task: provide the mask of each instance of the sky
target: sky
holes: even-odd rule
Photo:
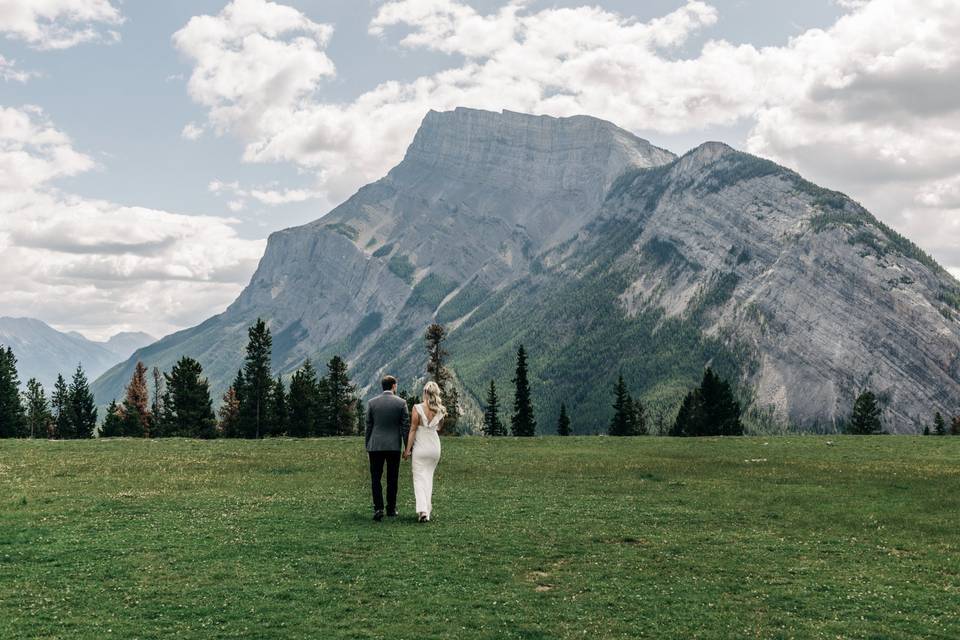
[[[579,0],[328,0],[273,2],[257,0],[0,0],[0,315],[29,316],[98,340],[128,329],[160,336],[197,323],[224,309],[250,280],[270,232],[314,220],[398,162],[427,110],[462,106],[564,116],[582,113],[604,118],[678,154],[713,139],[787,165],[820,185],[846,192],[960,276],[960,3],[955,0]]]

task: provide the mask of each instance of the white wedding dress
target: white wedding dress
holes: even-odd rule
[[[442,416],[435,413],[432,421],[428,421],[422,404],[418,404],[414,406],[419,416],[419,425],[416,433],[411,457],[412,463],[413,484],[416,502],[416,510],[418,514],[426,514],[428,520],[432,510],[433,475],[441,454],[441,445],[437,429]]]

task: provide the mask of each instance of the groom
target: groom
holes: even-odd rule
[[[397,498],[398,480],[401,452],[406,443],[409,426],[409,412],[406,401],[396,395],[397,387],[397,378],[387,374],[382,380],[382,393],[369,401],[366,422],[366,449],[369,456],[374,513],[373,520],[382,521],[384,514],[384,505],[381,480],[385,462],[387,467],[387,515],[393,517],[397,516]]]

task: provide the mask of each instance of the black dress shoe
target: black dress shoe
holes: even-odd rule
[[[387,515],[387,516],[392,518],[394,517],[398,517],[398,511],[395,509],[391,510],[388,510]]]
[[[378,522],[382,520],[384,516],[384,514],[383,510],[376,510],[373,516],[373,520]]]

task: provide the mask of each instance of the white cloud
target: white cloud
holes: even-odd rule
[[[199,139],[204,134],[204,127],[193,122],[190,122],[182,128],[181,137],[184,139],[192,141]]]
[[[21,109],[0,107],[0,193],[18,193],[32,190],[58,177],[77,175],[93,168],[95,164],[91,158],[73,149],[67,136],[52,126],[38,107],[28,106]]]
[[[250,196],[264,204],[271,205],[276,205],[302,202],[323,197],[323,193],[316,191],[305,189],[285,189],[281,190],[273,189],[254,189],[250,191]]]
[[[384,4],[371,22],[369,31],[372,35],[383,36],[387,27],[404,24],[417,24],[417,29],[408,34],[401,42],[404,46],[429,48],[449,53],[461,53],[468,56],[479,56],[490,55],[514,42],[516,31],[519,26],[517,15],[523,3],[517,2],[509,4],[492,16],[482,16],[469,6],[452,0],[420,0],[413,2],[397,3],[393,2]]]
[[[239,183],[237,182],[226,183],[219,180],[212,180],[208,185],[208,190],[212,193],[219,193],[226,189],[234,190],[239,189]]]
[[[0,79],[6,82],[13,81],[24,83],[34,76],[39,75],[35,72],[21,70],[16,68],[16,61],[11,59],[6,58],[0,54]]]
[[[960,210],[960,175],[951,178],[926,184],[925,189],[918,193],[916,197],[917,202],[925,206],[937,208],[947,208]]]
[[[91,158],[73,149],[69,137],[49,122],[38,107],[0,108],[0,273],[0,291],[5,313],[38,317],[64,327],[103,337],[122,327],[138,326],[158,336],[208,316],[211,309],[227,305],[247,282],[263,250],[264,242],[240,239],[235,231],[236,220],[207,216],[185,215],[141,207],[129,207],[61,192],[52,183],[56,178],[79,174],[96,166]]]
[[[84,42],[117,42],[120,37],[118,32],[107,27],[120,25],[123,21],[120,11],[108,0],[0,0],[0,33],[5,33],[8,37],[21,40],[38,49],[65,49]]]
[[[299,104],[315,87],[319,79],[334,75],[334,66],[323,50],[332,32],[332,27],[312,22],[295,9],[263,0],[235,0],[216,16],[195,16],[172,37],[176,47],[196,63],[187,86],[192,98],[210,109],[210,120],[218,131],[237,131],[241,136],[257,138],[276,130],[281,123],[269,124],[271,114],[281,117]],[[247,155],[254,158],[265,151],[254,145],[247,150]]]
[[[644,24],[594,8],[547,10],[523,16],[521,3],[512,3],[491,17],[481,17],[463,3],[447,1],[393,2],[382,6],[370,29],[380,35],[386,27],[403,23],[413,28],[404,43],[468,56],[464,65],[408,83],[386,82],[347,104],[323,103],[315,95],[322,81],[336,73],[323,49],[332,29],[313,22],[295,9],[263,0],[236,0],[215,16],[195,17],[172,37],[176,46],[195,63],[188,88],[193,99],[208,108],[210,124],[220,133],[229,132],[245,142],[244,160],[262,162],[291,162],[312,169],[332,199],[343,198],[363,183],[379,176],[398,161],[427,109],[469,106],[567,114],[587,111],[633,127],[657,125],[679,131],[689,120],[637,83],[623,81],[624,74],[645,72],[662,63],[657,50],[682,43],[684,37],[716,21],[716,11],[702,2],[691,2],[663,19]],[[720,89],[726,89],[726,80],[705,69],[696,79]],[[662,68],[658,72],[664,81],[677,70]],[[646,112],[636,108],[638,101],[653,107]],[[737,110],[724,117],[730,122],[740,116]]]
[[[960,175],[960,161],[954,151],[960,141],[960,4],[952,0],[838,0],[847,12],[829,29],[811,29],[782,46],[761,48],[711,39],[694,56],[684,57],[677,52],[693,35],[715,24],[720,14],[709,3],[692,0],[665,17],[645,22],[594,7],[531,9],[528,1],[507,2],[487,15],[458,0],[396,0],[382,4],[368,27],[372,36],[385,39],[401,28],[400,46],[453,54],[449,69],[406,82],[387,81],[346,103],[324,102],[320,96],[321,83],[336,73],[324,49],[332,31],[292,8],[263,0],[235,0],[216,16],[195,17],[174,36],[175,45],[195,64],[188,88],[194,100],[207,107],[210,124],[220,133],[230,133],[245,143],[244,160],[258,162],[290,162],[313,172],[329,199],[342,199],[362,184],[382,175],[399,160],[426,110],[464,106],[565,115],[588,113],[636,130],[679,133],[746,122],[752,129],[745,146],[751,151],[774,158],[831,187],[845,190],[952,266],[960,263],[948,246],[960,246],[960,231],[943,223],[958,215],[945,185]]]
[[[246,208],[247,200],[252,199],[269,206],[274,206],[323,198],[325,193],[319,190],[296,188],[278,189],[276,183],[267,187],[243,189],[237,181],[229,182],[214,180],[208,184],[208,190],[212,193],[230,196],[234,198],[227,203],[230,210],[235,212]]]

